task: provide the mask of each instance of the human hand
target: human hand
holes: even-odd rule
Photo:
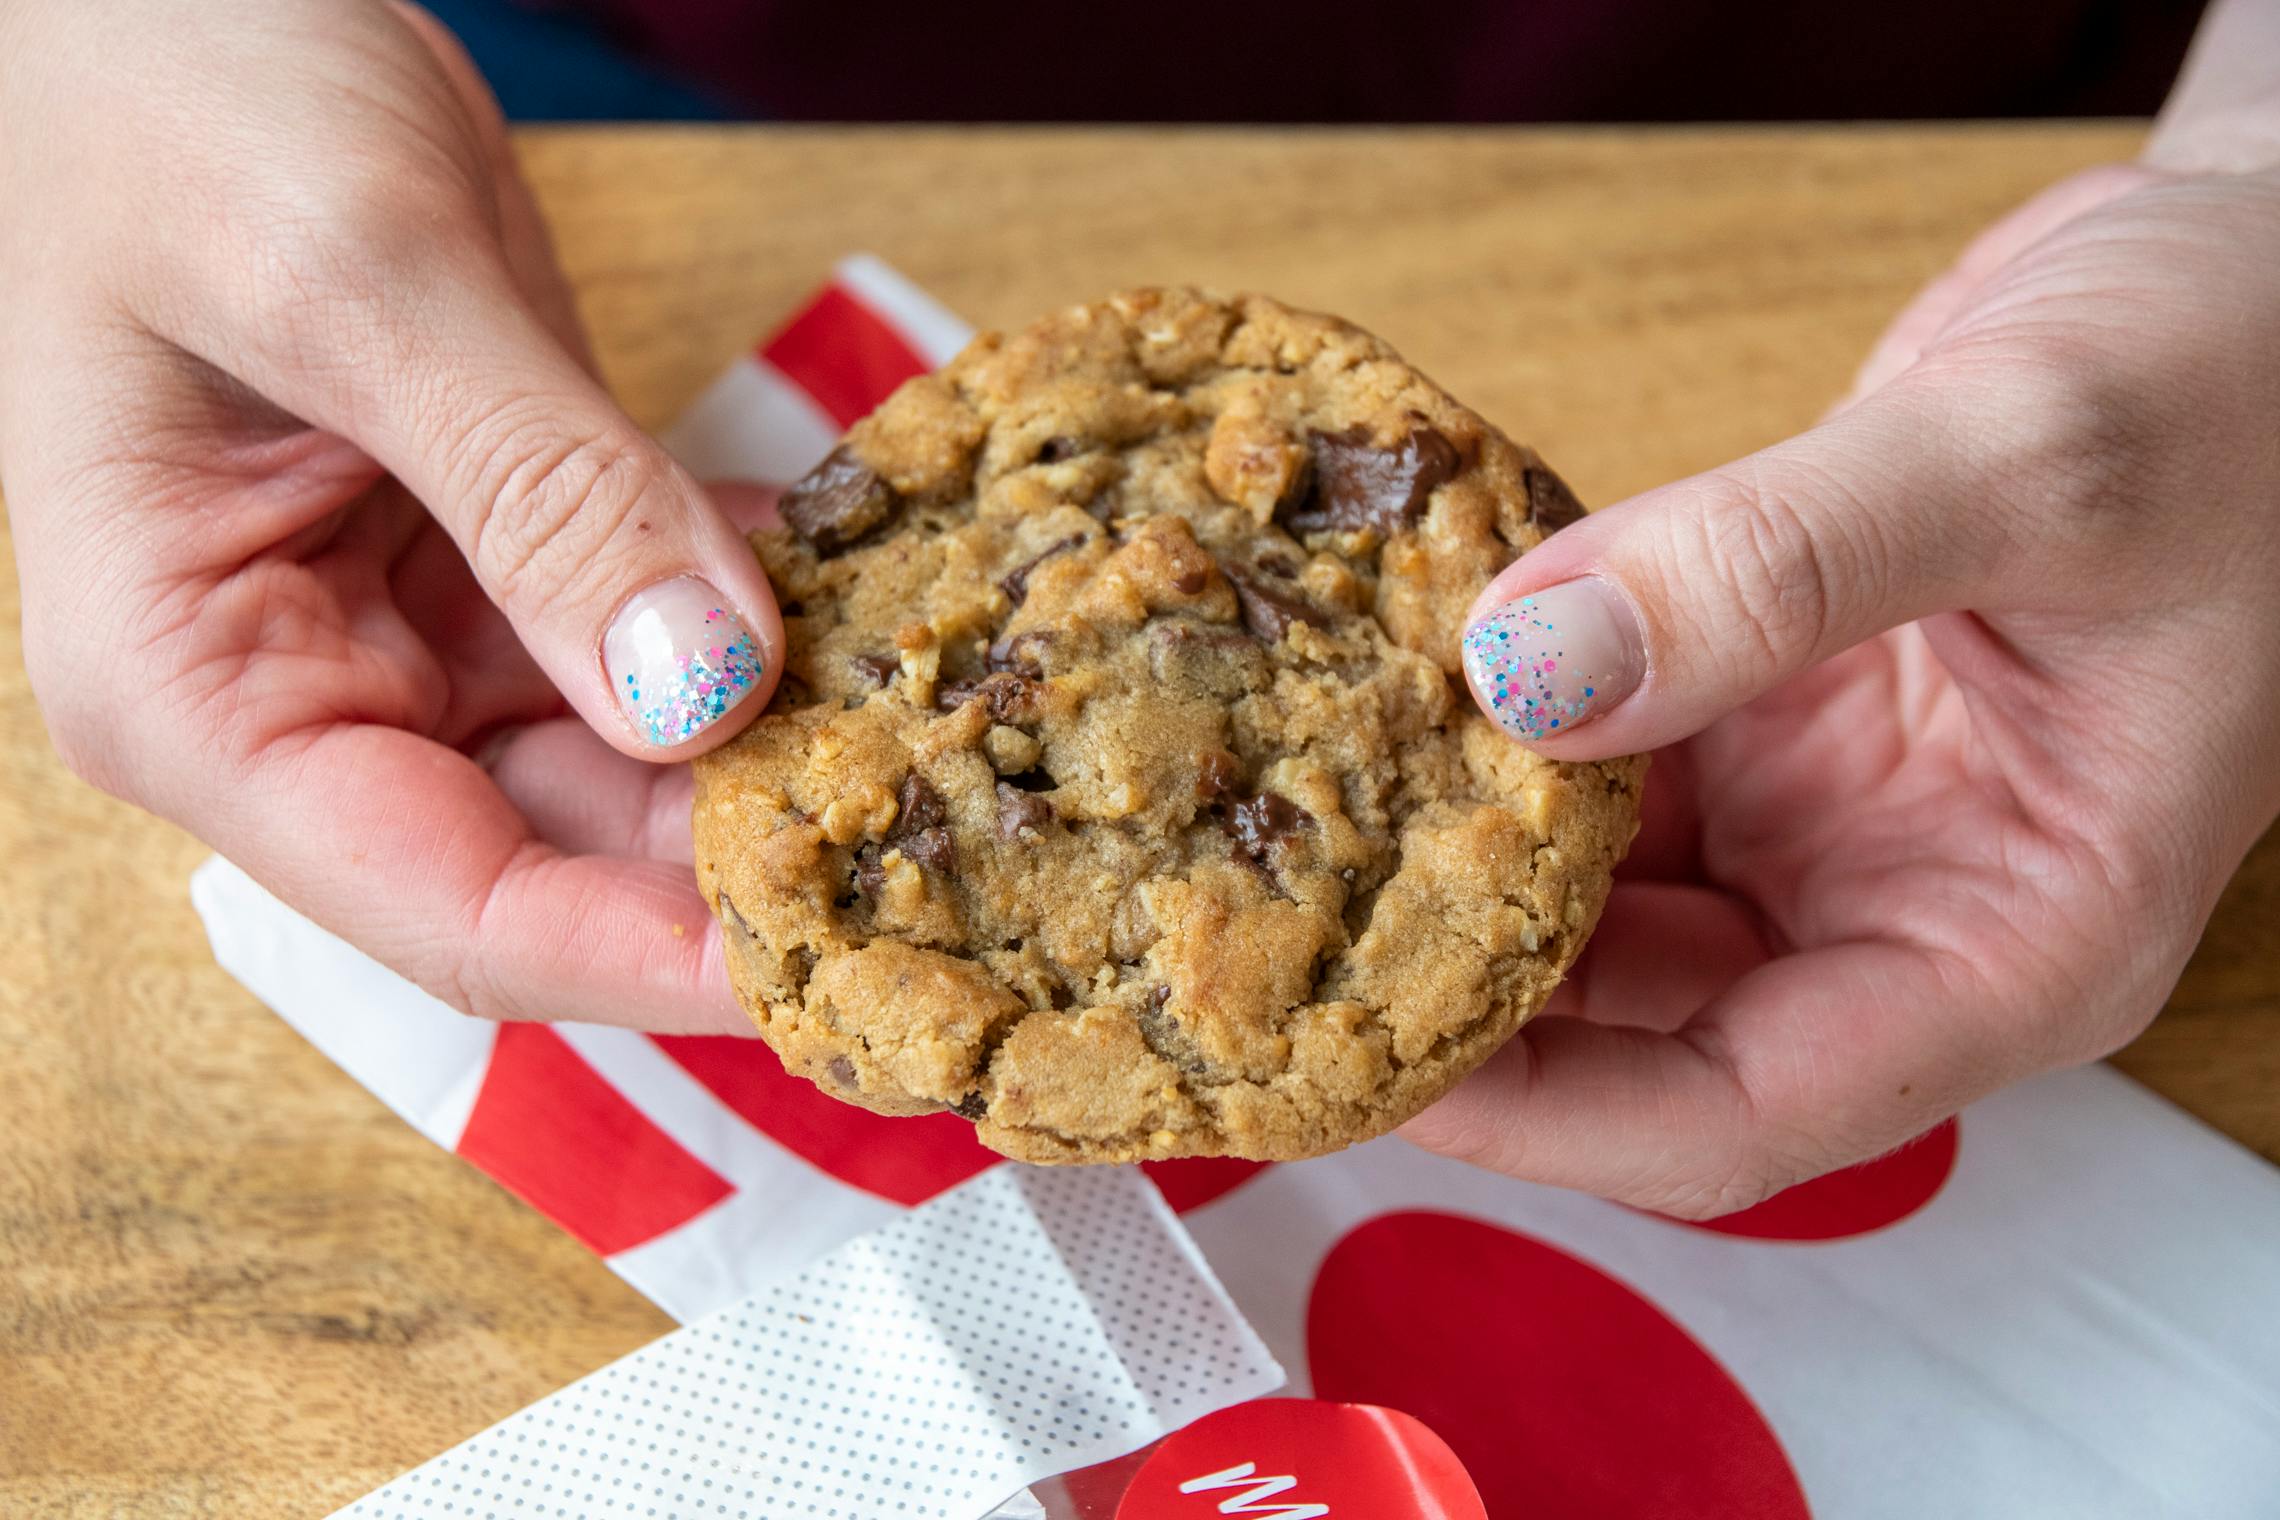
[[[1892,326],[1842,407],[1811,432],[1720,469],[1625,501],[1564,530],[1500,576],[1477,604],[1466,661],[1475,692],[1508,729],[1553,758],[1581,760],[1658,748],[1641,836],[1578,973],[1544,1017],[1405,1133],[1420,1144],[1494,1169],[1688,1217],[1714,1216],[1903,1142],[1975,1098],[2036,1072],[2108,1054],[2147,1025],[2180,972],[2226,880],[2280,803],[2280,175],[2254,133],[2180,134],[2173,122],[2148,164],[2102,170],[2059,185],[1988,232]]]
[[[717,744],[763,706],[781,665],[782,625],[765,579],[730,518],[613,404],[594,378],[568,295],[490,96],[448,33],[411,8],[340,0],[24,0],[0,13],[0,285],[0,465],[20,559],[27,663],[57,748],[82,777],[188,827],[298,909],[461,1009],[496,1017],[571,1017],[668,1029],[744,1032],[692,875],[686,768],[661,766]]]

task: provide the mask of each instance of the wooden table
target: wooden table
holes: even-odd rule
[[[1897,303],[1988,220],[2051,178],[2134,149],[2133,128],[2042,126],[1840,131],[1340,132],[637,130],[531,132],[521,142],[609,374],[638,418],[659,424],[852,249],[878,252],[979,324],[1015,324],[1055,304],[1150,280],[1258,288],[1357,319],[1556,462],[1588,499],[1605,500],[1744,452],[1812,421]],[[75,782],[48,751],[20,670],[12,604],[2,618],[0,920],[0,1515],[316,1516],[667,1328],[667,1321],[566,1236],[406,1127],[214,967],[184,891],[201,846]],[[2280,1157],[2280,840],[2269,836],[2237,878],[2164,1018],[2119,1060],[2122,1067],[2250,1147]]]

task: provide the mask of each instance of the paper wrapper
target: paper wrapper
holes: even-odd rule
[[[1296,1166],[1186,1161],[1145,1168],[1301,1393],[1402,1407],[1446,1437],[1471,1470],[1492,1515],[2035,1516],[2269,1520],[2280,1513],[2280,1173],[2104,1068],[2046,1076],[1987,1101],[1891,1158],[1796,1189],[1737,1217],[1699,1228],[1490,1175],[1384,1140]],[[561,1223],[674,1316],[689,1321],[789,1278],[840,1245],[998,1163],[954,1116],[889,1121],[823,1097],[751,1040],[649,1037],[613,1028],[485,1024],[454,1013],[285,908],[219,859],[197,872],[192,893],[223,965],[397,1111]],[[667,440],[699,476],[793,480],[899,381],[946,360],[967,336],[963,325],[874,259],[853,258],[814,302],[705,393]]]

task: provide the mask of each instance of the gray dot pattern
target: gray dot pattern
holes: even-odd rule
[[[688,1326],[558,1392],[339,1512],[360,1520],[974,1520],[1032,1481],[1129,1452],[1210,1411],[1278,1388],[1284,1374],[1236,1310],[1152,1185],[1130,1168],[1041,1169],[1000,1166],[825,1257],[795,1278]]]

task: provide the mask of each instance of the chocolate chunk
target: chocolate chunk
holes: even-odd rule
[[[996,786],[998,809],[997,831],[1002,840],[1013,841],[1024,831],[1041,832],[1055,815],[1051,804],[1033,792],[999,781]]]
[[[977,680],[969,679],[943,683],[937,689],[935,705],[939,711],[951,712],[978,698],[984,701],[991,716],[996,722],[1013,723],[1025,716],[1038,691],[1037,683],[1021,675],[1009,672],[998,672]]]
[[[981,1092],[975,1091],[965,1095],[952,1106],[952,1111],[971,1121],[979,1121],[987,1114],[987,1100]]]
[[[1579,520],[1586,515],[1586,510],[1563,480],[1547,467],[1538,466],[1527,469],[1524,476],[1529,502],[1529,520],[1549,534]]]
[[[1204,590],[1209,580],[1209,570],[1201,566],[1188,566],[1173,576],[1172,584],[1181,594],[1191,596],[1198,594]]]
[[[884,887],[884,871],[882,861],[883,851],[878,844],[865,844],[857,849],[854,856],[853,880],[856,889],[862,896],[875,898]]]
[[[1057,435],[1044,440],[1036,456],[1036,463],[1054,463],[1061,462],[1084,452],[1084,445],[1081,440],[1061,435]]]
[[[1316,464],[1311,448],[1286,481],[1271,510],[1270,516],[1279,520],[1306,501],[1313,494],[1316,478]]]
[[[1025,599],[1028,579],[1032,572],[1048,558],[1081,546],[1089,541],[1086,534],[1074,534],[1051,544],[1034,557],[1011,571],[999,581],[999,585],[1013,604],[1019,606]]]
[[[887,523],[899,511],[900,499],[890,486],[843,445],[783,494],[778,505],[783,518],[823,556],[835,554]]]
[[[1223,566],[1224,572],[1234,587],[1245,627],[1264,644],[1275,645],[1295,622],[1317,627],[1326,626],[1329,620],[1322,612],[1302,600],[1271,587],[1262,577],[1235,566]]]
[[[987,668],[993,673],[1010,671],[1033,680],[1043,679],[1042,651],[1053,642],[1053,634],[1041,630],[1028,632],[997,641],[988,647]]]
[[[1299,830],[1312,825],[1312,816],[1282,795],[1268,791],[1235,803],[1223,819],[1223,826],[1241,852],[1255,864],[1266,866],[1273,848]]]
[[[906,857],[923,867],[942,874],[949,874],[954,866],[954,848],[947,826],[937,826],[917,831],[898,840],[897,846]]]
[[[883,858],[886,849],[895,849],[919,866],[947,874],[954,866],[954,846],[946,823],[947,811],[939,790],[915,772],[906,777],[898,793],[898,812],[882,846],[867,843],[855,852],[854,884],[863,895],[875,897],[883,889],[885,872]]]
[[[1260,570],[1277,577],[1285,579],[1295,578],[1300,566],[1288,556],[1277,551],[1270,551],[1256,557],[1253,563]]]
[[[946,818],[946,808],[940,793],[932,784],[915,771],[906,777],[898,791],[898,813],[888,837],[892,841],[912,833],[932,828],[943,823]]]
[[[1457,474],[1462,462],[1456,447],[1437,431],[1419,425],[1392,448],[1377,447],[1366,429],[1358,428],[1335,434],[1318,432],[1311,435],[1314,466],[1309,489],[1286,508],[1277,508],[1277,518],[1294,532],[1347,531],[1369,528],[1387,537],[1408,527],[1422,514],[1432,489]]]
[[[993,719],[1000,723],[1013,723],[1030,715],[1039,692],[1038,684],[1017,674],[1006,673],[991,676],[984,681],[983,697]]]
[[[855,1089],[858,1085],[857,1073],[850,1060],[843,1056],[832,1057],[827,1066],[827,1074],[832,1081],[844,1088]]]
[[[1214,799],[1234,793],[1240,783],[1240,764],[1234,756],[1223,750],[1209,751],[1199,757],[1195,788],[1198,798]]]
[[[1168,986],[1157,985],[1139,1011],[1137,1022],[1142,1039],[1159,1058],[1191,1076],[1209,1071],[1209,1064],[1186,1032],[1166,1010],[1171,991]]]
[[[850,664],[874,685],[882,688],[888,685],[900,668],[900,662],[897,657],[889,655],[865,655],[851,658]]]

